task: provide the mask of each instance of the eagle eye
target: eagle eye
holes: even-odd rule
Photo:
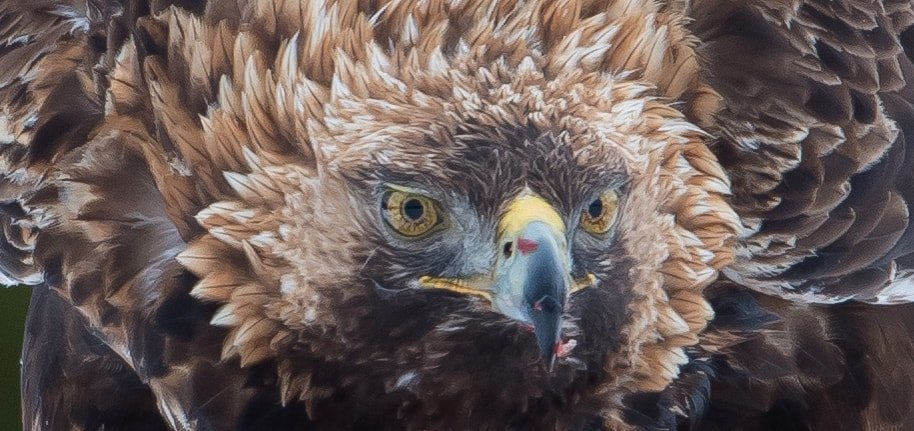
[[[581,219],[581,224],[584,230],[590,233],[599,235],[607,233],[614,223],[618,206],[618,195],[612,189],[604,192],[596,199],[588,204],[587,208],[582,212]]]
[[[439,212],[436,204],[432,199],[416,193],[394,190],[384,194],[382,201],[382,213],[387,224],[396,232],[406,237],[416,237],[427,233],[440,224]]]

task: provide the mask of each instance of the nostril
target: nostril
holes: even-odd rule
[[[503,253],[505,257],[506,258],[510,258],[513,253],[513,243],[511,242],[506,242],[503,247]]]

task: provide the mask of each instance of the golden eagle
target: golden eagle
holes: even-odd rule
[[[27,430],[465,429],[469,430],[732,429],[914,429],[914,307],[904,304],[914,299],[914,151],[906,147],[914,121],[914,3],[897,0],[5,0],[0,5],[0,262],[4,283],[34,285],[23,351],[23,416]]]

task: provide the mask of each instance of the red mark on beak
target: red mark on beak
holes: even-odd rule
[[[536,241],[523,238],[519,238],[517,241],[517,248],[523,255],[527,255],[534,252],[538,249],[538,244]]]

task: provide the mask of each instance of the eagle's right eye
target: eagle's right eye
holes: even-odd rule
[[[437,205],[432,199],[419,194],[395,190],[386,192],[382,200],[382,213],[389,226],[399,234],[409,237],[416,237],[427,233],[440,224],[440,219]]]

